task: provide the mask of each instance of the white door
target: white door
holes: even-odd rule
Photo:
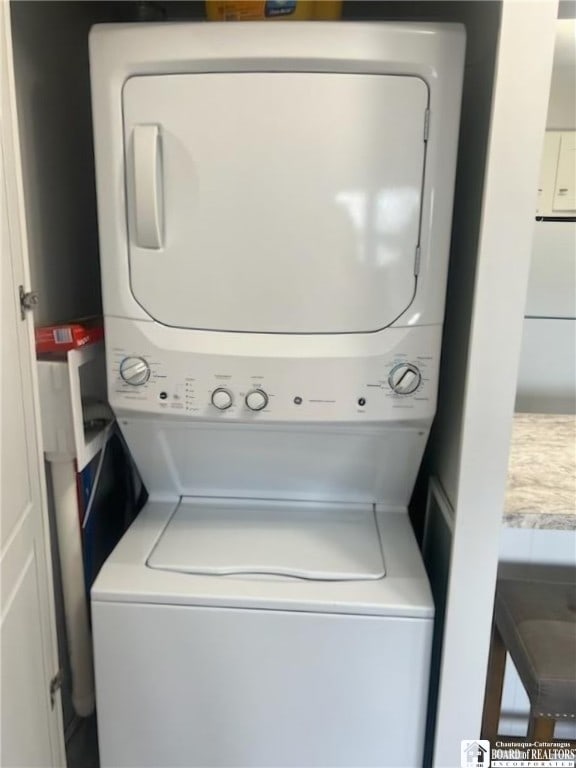
[[[278,333],[358,333],[376,331],[392,323],[412,302],[416,285],[414,268],[419,229],[425,153],[424,122],[428,101],[428,86],[418,77],[325,73],[242,73],[135,76],[126,81],[122,92],[126,158],[126,185],[128,202],[130,279],[133,295],[149,315],[165,325],[209,330]]]
[[[0,367],[0,433],[0,662],[1,674],[0,765],[4,768],[30,768],[65,765],[60,695],[51,702],[50,682],[57,670],[57,657],[51,570],[49,557],[45,494],[42,481],[37,426],[37,403],[33,370],[31,319],[21,320],[17,286],[27,284],[22,222],[23,212],[19,181],[19,162],[11,71],[11,51],[6,3],[0,2],[0,72],[1,76],[0,149],[1,264]]]

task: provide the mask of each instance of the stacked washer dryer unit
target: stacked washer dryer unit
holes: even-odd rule
[[[109,398],[150,494],[149,502],[105,564],[91,592],[102,766],[291,766],[418,766],[422,757],[434,608],[406,510],[435,409],[450,231],[464,46],[463,29],[450,25],[312,23],[285,25],[140,24],[95,27],[90,47]]]

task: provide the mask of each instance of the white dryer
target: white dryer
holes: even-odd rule
[[[250,24],[179,24],[104,25],[93,29],[90,40],[93,110],[109,397],[151,499],[103,567],[91,592],[101,766],[249,767],[418,766],[422,760],[433,615],[432,598],[406,510],[435,410],[464,54],[464,31],[456,25],[332,23]]]

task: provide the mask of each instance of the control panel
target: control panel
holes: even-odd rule
[[[308,421],[357,422],[430,418],[435,411],[440,328],[388,330],[390,339],[399,341],[381,355],[337,357],[277,357],[202,354],[155,348],[144,336],[134,332],[134,324],[123,344],[118,337],[107,338],[109,399],[118,411],[136,411],[192,418],[255,421]]]

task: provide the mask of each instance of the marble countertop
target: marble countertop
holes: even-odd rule
[[[569,415],[516,413],[514,419],[512,438],[511,442],[504,516],[504,524],[510,527],[560,529],[576,530],[576,416]]]

